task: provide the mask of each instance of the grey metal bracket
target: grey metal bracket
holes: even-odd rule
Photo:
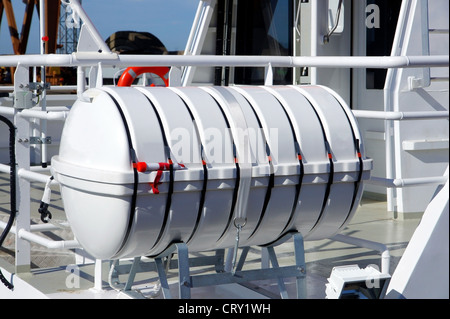
[[[36,91],[37,95],[39,95],[45,90],[49,90],[51,86],[49,82],[41,83],[43,82],[30,82],[28,85],[28,89],[31,91]]]
[[[28,82],[28,76],[29,70],[27,67],[19,66],[16,71],[15,76],[15,80],[14,91],[14,107],[17,109],[27,109],[31,108],[38,103],[32,99],[41,95],[43,91],[50,89],[50,83],[32,82]]]
[[[35,136],[34,137],[30,137],[30,145],[33,144],[51,144],[52,142],[52,138],[49,136],[48,136],[44,138],[39,137]]]
[[[19,109],[27,109],[33,107],[33,93],[28,89],[29,83],[29,68],[19,64],[16,69],[14,76],[14,94],[13,92],[14,100],[14,108]]]

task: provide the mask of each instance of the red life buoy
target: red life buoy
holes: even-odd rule
[[[165,77],[171,68],[167,67],[128,67],[122,74],[118,81],[117,86],[131,86],[135,78],[141,74],[146,73],[152,73],[158,75],[164,82],[166,86],[169,86],[169,80]]]

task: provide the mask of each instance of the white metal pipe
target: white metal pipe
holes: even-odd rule
[[[63,121],[67,118],[69,111],[59,111],[53,112],[34,110],[28,109],[20,112],[18,115],[25,118],[33,118],[47,120],[59,121]]]
[[[81,245],[75,240],[67,240],[55,241],[32,233],[23,229],[20,229],[17,234],[19,238],[32,242],[36,243],[50,249],[70,249],[81,248]]]
[[[50,166],[48,166],[45,168],[44,168],[41,166],[30,166],[30,168],[29,169],[34,172],[49,172],[50,170]]]
[[[65,107],[61,107],[55,106],[57,107],[47,107],[47,111],[42,111],[38,109],[29,109],[23,110],[17,115],[26,118],[37,118],[51,120],[61,120],[61,121],[65,120],[69,112],[69,108]],[[13,116],[15,113],[15,109],[11,107],[0,106],[0,114]]]
[[[29,168],[32,173],[35,172],[39,171],[43,172],[47,172],[49,171],[49,167],[45,168],[43,168],[40,166],[34,166]],[[4,164],[0,164],[0,173],[9,173],[10,169],[9,165]],[[49,176],[48,175],[44,175],[39,173],[34,173],[40,175],[35,177],[37,177],[40,179],[38,180],[43,182],[44,178],[43,176],[47,176],[47,180]],[[22,173],[23,175],[23,172]]]
[[[61,91],[72,90],[76,90],[77,88],[77,86],[75,85],[63,85],[61,86],[57,85],[53,85],[55,86],[50,86],[50,88],[46,91]]]
[[[47,91],[72,91],[77,89],[77,86],[75,85],[67,85],[59,86],[61,85],[57,85],[53,86],[50,86],[48,90],[47,88]],[[14,87],[12,86],[0,86],[0,92],[11,92],[11,94],[14,90]]]
[[[83,94],[86,89],[86,75],[83,66],[78,66],[77,69],[77,95],[78,99],[83,100],[84,100]]]
[[[10,173],[10,167],[9,165],[1,164],[0,165],[0,172],[3,173]]]
[[[42,65],[51,66],[70,66],[72,59],[69,55],[60,55],[56,54],[44,55],[39,55],[32,54],[28,55],[24,55],[18,56],[19,55],[0,56],[0,64],[6,66],[17,66],[18,63],[28,66]]]
[[[448,56],[398,56],[394,57],[388,56],[384,57],[352,56],[328,56],[330,57],[322,56],[315,57],[292,57],[294,66],[322,67],[327,68],[375,68],[379,69],[396,68],[412,68],[430,66],[428,67],[441,66],[449,66]]]
[[[10,230],[11,234],[17,234],[19,238],[32,242],[36,243],[50,249],[69,249],[82,248],[80,244],[79,244],[77,240],[66,240],[56,241],[34,234],[24,229],[17,230],[16,226],[12,226]],[[7,223],[0,221],[0,228],[6,228]]]
[[[59,112],[63,111],[65,112],[70,111],[70,108],[66,106],[47,106],[47,111],[50,112]],[[26,110],[36,111],[40,111],[40,108],[36,107],[31,108]]]
[[[449,118],[449,111],[440,111],[418,112],[387,112],[381,111],[359,110],[353,110],[352,112],[356,118],[376,119],[387,120],[412,120],[435,119],[442,119]]]
[[[441,185],[446,183],[448,176],[423,177],[419,178],[394,179],[374,177],[373,176],[365,182],[369,184],[382,186],[390,188],[399,188],[417,186],[431,184],[437,184]]]
[[[185,55],[200,55],[201,51],[206,35],[206,31],[209,24],[210,24],[216,3],[216,0],[204,0],[199,3],[196,15],[194,23],[193,22],[187,45],[186,44]],[[193,75],[195,71],[195,66],[186,66],[183,70],[182,74],[181,79],[182,86],[187,86],[192,80]]]
[[[197,33],[197,29],[194,30],[192,29],[187,40],[185,52],[189,54],[192,54],[193,48],[193,44],[195,37]],[[204,9],[202,9],[205,4],[205,0],[199,2],[194,19],[192,26],[197,26],[200,20],[201,14],[203,10]]]
[[[405,56],[383,57],[351,56],[317,56],[301,57],[279,56],[226,56],[204,55],[189,56],[177,55],[119,55],[112,53],[79,52],[81,53],[40,55],[13,55],[0,57],[0,65],[7,66],[15,66],[19,63],[25,66],[41,65],[52,66],[96,66],[100,62],[105,66],[168,66],[202,66],[206,67],[217,66],[229,66],[266,67],[269,63],[274,67],[301,67],[348,68],[377,68],[381,69],[392,68],[444,67],[449,66],[449,55],[425,56]]]
[[[45,5],[48,5],[47,1],[39,1],[40,19],[40,51],[41,55],[45,55],[45,47],[47,40],[44,40],[44,36],[48,38],[45,32]],[[44,88],[41,94],[40,103],[39,103],[42,111],[46,111],[47,93],[45,88],[46,78],[46,66],[41,64],[41,81],[44,87]],[[47,136],[47,119],[40,119],[41,135],[41,139],[45,140]],[[40,145],[41,151],[41,162],[43,166],[47,164],[47,145],[44,143]]]
[[[377,251],[381,253],[381,273],[385,274],[389,274],[390,262],[390,254],[387,246],[381,243],[353,237],[348,236],[341,234],[337,234],[331,239],[333,240],[345,243],[352,245]]]
[[[12,115],[10,116],[14,115],[15,111],[15,109],[11,107],[0,106],[0,114],[5,115]]]
[[[45,35],[45,5],[46,1],[39,1],[39,11],[40,17],[39,17],[40,37],[40,54],[45,54],[43,46],[44,42],[43,38]],[[42,80],[45,81],[45,79]]]
[[[22,178],[31,182],[38,182],[46,184],[47,183],[50,176],[43,174],[38,173],[28,170],[22,168],[18,170],[18,176]],[[51,185],[59,185],[57,184],[59,183],[54,180],[52,180]]]
[[[33,72],[32,76],[33,82],[35,82],[36,84],[37,80],[37,68],[35,67],[33,67]]]
[[[94,286],[93,290],[98,292],[103,291],[102,271],[102,261],[101,259],[97,259],[95,260],[94,277]]]
[[[70,111],[70,107],[66,106],[47,106],[47,111],[50,112],[66,112]],[[34,108],[30,109],[30,110],[34,110],[32,109]]]
[[[45,116],[42,117],[36,116],[33,118],[40,119],[41,131],[41,141],[45,141],[47,137],[47,120]],[[45,167],[47,166],[47,143],[43,143],[39,146],[41,146],[41,162],[44,168]],[[45,88],[42,93],[42,98],[40,102],[41,106],[40,116],[41,115],[48,114],[46,108],[47,108],[46,103],[46,98],[47,94]],[[25,110],[20,113],[25,112],[28,110]],[[30,111],[33,112],[38,112],[40,111]]]
[[[204,66],[245,66],[266,67],[269,63],[274,67],[297,67],[301,66],[314,67],[343,68],[401,68],[405,67],[444,66],[449,66],[448,56],[442,56],[412,57],[344,57],[340,56],[332,57],[319,56],[315,57],[296,57],[274,56],[215,56],[209,55],[187,56],[142,56],[120,55],[118,58],[120,64],[133,65],[158,65],[162,66],[166,65],[181,66],[187,65]],[[108,61],[109,64],[115,64],[111,61]]]
[[[60,227],[57,225],[49,223],[43,224],[35,224],[30,226],[30,231],[33,232],[43,232],[47,231],[60,230],[64,228],[65,227],[70,227],[68,223],[66,222],[60,223],[60,225],[64,227]]]

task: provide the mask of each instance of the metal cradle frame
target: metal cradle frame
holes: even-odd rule
[[[135,257],[131,266],[119,265],[114,268],[113,276],[118,283],[118,275],[128,273],[128,280],[123,286],[122,292],[133,297],[138,296],[132,288],[138,272],[151,270],[157,271],[161,287],[161,291],[165,299],[173,299],[172,294],[170,290],[166,270],[173,267],[178,267],[178,290],[180,299],[191,299],[191,288],[211,286],[234,283],[243,284],[258,280],[277,279],[281,299],[289,298],[284,279],[296,277],[296,298],[306,298],[306,268],[303,237],[299,232],[292,232],[285,235],[275,242],[262,247],[263,250],[267,250],[268,259],[273,267],[248,270],[242,270],[250,247],[243,247],[235,271],[231,272],[226,270],[225,249],[216,250],[214,256],[198,257],[189,257],[188,246],[184,243],[174,243],[158,256],[153,256],[154,262],[143,262],[140,257]],[[295,265],[279,267],[277,257],[274,248],[292,238],[293,239],[295,258]],[[214,265],[215,273],[191,275],[190,267]],[[175,253],[178,257],[177,264],[163,259],[170,258]]]

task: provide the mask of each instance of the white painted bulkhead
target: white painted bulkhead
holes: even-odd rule
[[[375,1],[342,1],[339,20],[336,19],[340,1],[293,1],[292,20],[293,56],[365,56],[379,54],[388,56],[429,55],[448,55],[448,9],[448,1],[397,1],[391,6]],[[448,119],[411,121],[385,121],[377,119],[359,118],[359,122],[366,144],[368,156],[374,159],[373,177],[388,181],[382,184],[376,183],[365,185],[366,195],[381,199],[387,199],[389,211],[394,212],[393,216],[402,218],[417,217],[423,212],[436,190],[436,184],[396,188],[386,188],[386,184],[390,181],[441,176],[448,164]],[[411,112],[428,111],[448,111],[448,68],[414,69],[389,69],[383,86],[383,79],[364,68],[295,68],[293,84],[318,84],[333,88],[355,110]],[[186,54],[215,54],[215,38],[217,18],[217,1],[202,1],[200,6],[203,18],[202,23],[193,26],[192,34],[197,36],[197,46],[191,45],[186,48]],[[187,78],[185,84],[214,84],[214,68],[201,68]],[[240,1],[233,1],[231,48],[231,55],[236,49],[237,26],[236,17]],[[373,42],[373,31],[391,35],[393,40],[386,36],[382,38],[378,35],[379,46],[385,46],[385,50],[371,48],[369,53],[369,40]],[[326,42],[323,37],[334,25],[336,21],[338,25]],[[393,41],[393,48],[385,44],[386,41]],[[275,17],[277,8],[271,8]],[[193,72],[193,68],[186,68],[187,72]],[[229,83],[233,85],[232,74]],[[389,14],[394,16],[385,18]]]

